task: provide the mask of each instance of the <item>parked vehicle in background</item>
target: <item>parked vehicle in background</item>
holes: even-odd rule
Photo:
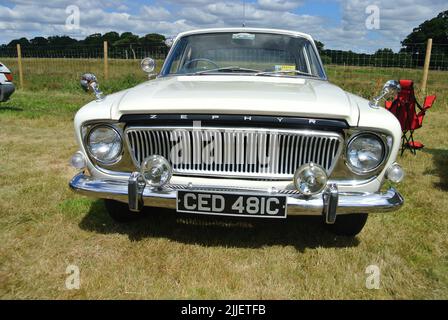
[[[13,81],[13,77],[11,72],[4,64],[0,62],[0,102],[2,102],[7,101],[12,94],[15,90],[15,87],[12,81]]]
[[[155,62],[151,59],[144,59],[141,64],[143,70],[156,80],[104,97],[93,74],[85,74],[80,81],[83,88],[94,92],[97,99],[79,110],[73,121],[80,150],[72,158],[72,164],[81,171],[70,182],[71,189],[79,193],[105,199],[107,210],[116,221],[129,220],[145,206],[174,208],[179,212],[259,218],[285,218],[290,215],[319,215],[335,234],[354,236],[363,228],[369,213],[395,210],[403,204],[403,197],[394,189],[380,190],[385,181],[400,182],[404,172],[395,161],[400,144],[401,130],[397,120],[389,111],[379,107],[379,100],[397,93],[399,86],[396,81],[388,81],[379,96],[369,101],[345,91],[329,82],[313,39],[307,34],[282,30],[234,28],[191,31],[181,34],[176,38],[159,75],[152,74]]]

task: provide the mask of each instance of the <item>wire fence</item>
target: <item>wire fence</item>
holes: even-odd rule
[[[402,49],[400,52],[396,53],[386,49],[380,50],[373,54],[357,53],[349,51],[331,50],[323,50],[320,52],[322,61],[326,65],[340,65],[366,67],[375,67],[388,68],[392,67],[401,68],[420,68],[424,66],[426,47],[426,43],[416,44],[408,45],[406,49]],[[432,70],[448,70],[448,45],[444,44],[433,44],[431,54],[429,69]]]
[[[45,88],[49,89],[78,88],[78,80],[82,73],[93,72],[101,79],[119,80],[128,86],[136,84],[146,79],[146,75],[141,71],[139,63],[142,58],[151,57],[155,59],[157,66],[156,71],[159,71],[169,49],[165,46],[144,46],[131,44],[124,46],[113,46],[105,48],[97,45],[77,45],[66,47],[21,47],[21,58],[23,81],[23,87],[31,90]],[[376,73],[386,68],[395,68],[422,69],[424,64],[426,47],[425,43],[409,45],[399,53],[395,53],[390,50],[380,50],[373,54],[357,53],[349,51],[329,50],[321,50],[320,54],[329,76],[336,75],[341,72],[350,77],[354,72],[343,72],[357,67],[357,72],[368,76],[374,69]],[[433,44],[429,68],[433,70],[448,70],[448,45],[442,44]],[[16,80],[19,78],[19,62],[17,48],[2,46],[0,50],[0,61],[11,69]],[[107,52],[107,60],[103,59]],[[113,86],[112,81],[109,86]]]

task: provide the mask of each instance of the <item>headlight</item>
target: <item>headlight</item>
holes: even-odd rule
[[[346,156],[348,165],[355,173],[368,173],[378,168],[384,160],[386,152],[385,151],[385,146],[383,140],[377,135],[370,133],[364,133],[354,136],[348,143]]]
[[[121,137],[117,130],[110,126],[104,125],[99,126],[95,127],[89,132],[86,143],[89,154],[96,160],[101,163],[106,164],[112,164],[118,161],[121,154],[122,148],[122,142]]]

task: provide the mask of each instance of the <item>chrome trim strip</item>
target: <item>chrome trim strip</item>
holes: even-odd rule
[[[403,198],[393,187],[385,192],[371,193],[339,193],[337,210],[337,214],[365,213],[376,212],[385,212],[398,209],[404,202]],[[98,198],[110,199],[128,203],[128,181],[114,180],[97,180],[82,173],[78,173],[69,183],[70,188],[77,193]],[[322,215],[324,208],[324,202],[321,195],[316,195],[315,197],[305,198],[299,195],[288,195],[288,215]],[[142,192],[143,201],[145,206],[152,206],[176,209],[176,190],[170,189],[165,187],[157,189],[146,186]],[[246,193],[256,193],[260,195],[269,195],[274,194],[267,189],[258,191],[259,190],[246,191]],[[192,187],[191,190],[205,191],[205,188],[197,187]],[[234,192],[241,192],[241,190],[234,190]]]

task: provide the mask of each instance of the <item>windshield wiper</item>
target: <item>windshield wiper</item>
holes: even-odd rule
[[[238,67],[240,66],[227,66],[229,67],[224,67],[212,69],[205,70],[199,71],[192,73],[189,74],[192,75],[198,75],[216,72],[226,72],[224,71],[231,72],[242,72],[259,73],[263,71],[259,70],[253,69]]]
[[[291,73],[308,76],[311,77],[317,78],[319,77],[310,73],[305,72],[298,70],[276,70],[278,71],[274,71],[260,72],[255,74],[255,76],[275,76],[281,74],[286,74]]]

